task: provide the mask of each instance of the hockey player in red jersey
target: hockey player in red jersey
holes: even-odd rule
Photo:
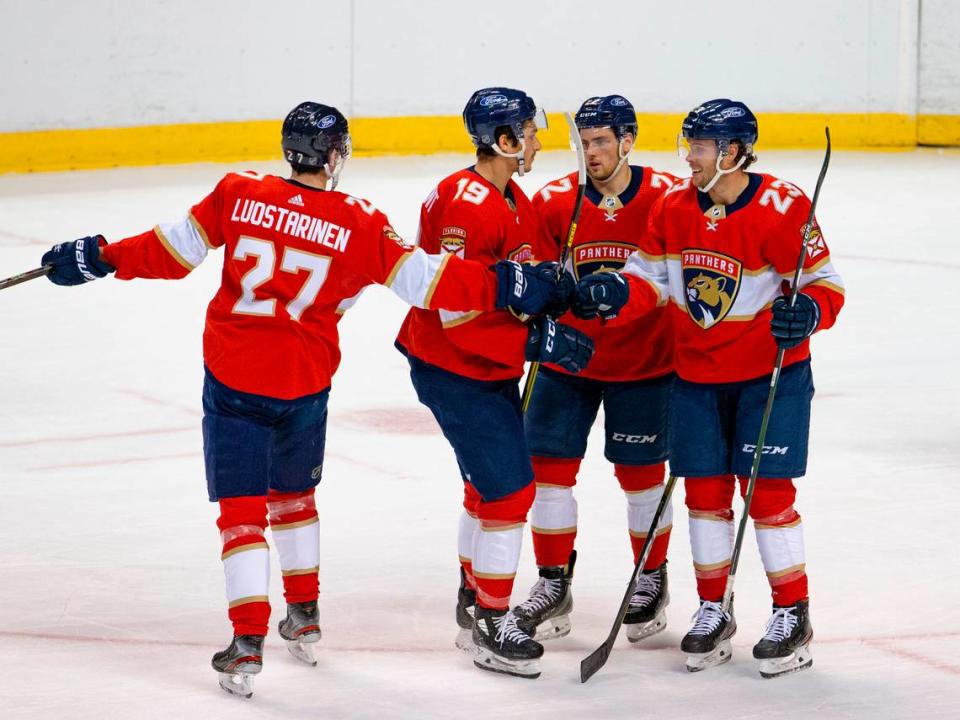
[[[575,373],[589,361],[593,343],[576,330],[541,317],[528,325],[508,312],[467,313],[411,309],[398,335],[397,344],[410,360],[412,382],[422,403],[430,408],[455,452],[466,492],[459,534],[461,581],[456,617],[462,631],[456,645],[475,654],[475,664],[482,669],[537,678],[542,647],[518,627],[509,605],[521,547],[523,528],[534,494],[533,475],[523,432],[518,386],[525,359],[553,362]],[[489,264],[503,258],[531,263],[546,256],[539,242],[537,212],[511,176],[528,172],[540,145],[536,135],[543,114],[523,91],[506,88],[485,88],[474,93],[464,109],[464,123],[477,149],[477,164],[446,177],[428,196],[421,209],[419,244],[429,252],[445,251]],[[556,264],[542,263],[536,266],[555,272]]]
[[[756,119],[744,103],[718,98],[696,108],[683,120],[682,151],[693,176],[676,185],[653,207],[648,231],[620,274],[592,275],[579,283],[573,305],[578,314],[622,322],[664,305],[672,316],[676,375],[670,414],[670,461],[672,472],[685,478],[692,551],[701,604],[692,628],[681,642],[692,672],[730,660],[730,639],[737,628],[732,611],[724,613],[721,602],[730,568],[734,530],[732,500],[737,477],[745,492],[778,346],[786,351],[750,511],[761,556],[773,595],[773,610],[764,635],[752,651],[765,678],[811,666],[811,631],[801,518],[794,506],[796,490],[792,479],[805,475],[811,399],[814,391],[810,367],[809,335],[833,326],[844,301],[843,285],[815,219],[795,307],[784,297],[800,257],[810,202],[797,186],[769,175],[749,172],[758,133]]]
[[[321,479],[330,384],[340,360],[337,323],[366,285],[379,282],[416,307],[482,310],[509,307],[517,312],[538,313],[556,289],[555,273],[510,262],[480,264],[411,247],[395,234],[386,216],[367,201],[334,190],[351,145],[347,121],[335,108],[306,101],[290,111],[282,127],[282,148],[292,170],[290,179],[248,172],[230,173],[181,220],[111,244],[98,235],[59,245],[42,256],[54,284],[75,285],[115,272],[117,278],[183,278],[214,249],[224,247],[223,282],[208,306],[204,336],[203,435],[208,494],[220,507],[219,527],[233,641],[211,661],[225,690],[245,696],[252,694],[252,675],[260,671],[270,612],[268,600],[269,556],[265,533],[268,523],[280,558],[287,612],[278,629],[296,658],[315,665],[310,645],[320,639],[318,600],[318,518],[313,490]]]
[[[605,420],[605,456],[614,466],[614,474],[626,495],[629,536],[635,565],[663,491],[667,448],[667,411],[672,382],[672,341],[666,308],[661,307],[623,326],[606,326],[564,315],[563,320],[591,337],[596,347],[590,366],[576,377],[557,365],[541,366],[525,419],[525,430],[535,475],[536,496],[531,513],[531,526],[539,578],[528,599],[514,609],[520,626],[540,641],[569,633],[578,506],[573,491],[591,427],[602,402]],[[633,106],[620,94],[586,99],[574,118],[583,144],[589,180],[566,268],[578,279],[622,268],[645,232],[651,205],[679,179],[668,173],[626,162],[637,136],[637,122]],[[672,516],[669,504],[658,524],[652,550],[637,583],[624,622],[629,640],[635,642],[664,629],[667,598],[666,559]],[[576,195],[576,171],[544,186],[534,197],[552,258],[557,258],[566,240]]]

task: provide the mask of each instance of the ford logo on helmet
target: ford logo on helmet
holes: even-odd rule
[[[741,108],[737,107],[731,107],[725,109],[720,112],[720,117],[725,118],[741,117],[745,115],[745,111]]]
[[[507,96],[500,94],[496,94],[483,97],[480,101],[480,105],[483,107],[489,107],[493,105],[501,104],[507,102]]]
[[[321,129],[327,129],[333,126],[336,122],[336,118],[333,114],[322,117],[319,122],[317,126]]]
[[[614,106],[620,107],[625,106],[629,103],[623,98],[618,96],[616,96],[611,99],[610,104]]]

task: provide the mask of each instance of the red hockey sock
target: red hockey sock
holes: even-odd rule
[[[664,482],[665,464],[659,463],[654,465],[644,466],[629,466],[615,463],[614,472],[627,498],[628,506],[628,525],[634,564],[638,561],[657,507],[665,488]],[[648,558],[644,570],[656,569],[665,562],[672,528],[672,503],[666,507],[659,520]]]
[[[581,462],[581,458],[549,458],[533,456],[532,461],[535,476],[536,494],[531,513],[531,527],[536,564],[541,567],[554,567],[566,565],[573,550],[577,531],[577,503],[572,491]]]
[[[532,482],[523,489],[493,501],[482,501],[477,508],[480,525],[473,561],[473,570],[477,585],[477,601],[480,606],[496,609],[509,608],[514,580],[518,565],[526,516],[534,500],[535,486]]]
[[[289,603],[308,602],[318,600],[319,524],[313,488],[302,492],[283,493],[270,489],[267,500],[268,517],[273,538],[280,557],[285,599]]]
[[[689,529],[698,595],[705,600],[716,602],[721,601],[730,568],[734,532],[732,502],[735,483],[733,475],[685,478],[686,504],[689,510]]]
[[[270,613],[268,594],[269,588],[269,551],[264,535],[266,524],[266,498],[261,495],[220,499],[219,504],[221,513],[217,525],[221,532],[223,547],[222,557],[226,582],[226,593],[229,607],[228,615],[236,634],[266,635]]]

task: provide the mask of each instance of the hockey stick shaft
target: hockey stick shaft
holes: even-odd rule
[[[48,275],[53,269],[53,265],[45,265],[43,266],[2,280],[0,280],[0,290],[20,284],[36,278]]]
[[[722,603],[723,613],[729,613],[733,596],[733,589],[748,518],[759,470],[766,435],[785,354],[785,348],[778,348],[770,383],[770,387],[753,456],[751,471],[744,499],[744,505],[739,523],[731,557],[730,571],[727,578]],[[790,307],[795,305],[814,221],[816,207],[831,155],[831,142],[828,126],[825,130],[826,138],[826,152],[816,185],[804,231],[803,240],[794,275],[789,301]]]
[[[557,282],[562,277],[567,259],[572,246],[586,189],[586,175],[585,154],[579,132],[574,120],[569,113],[565,113],[565,118],[568,125],[571,145],[577,154],[578,170],[578,187],[573,210],[565,244],[562,249],[557,269]],[[528,408],[540,366],[540,361],[534,361],[529,368],[523,391],[521,403],[521,411],[525,414]]]
[[[604,643],[581,662],[581,683],[584,683],[603,667],[608,659],[620,630],[636,585],[637,580],[645,565],[651,552],[657,528],[664,511],[670,501],[677,478],[671,473],[664,489],[659,503],[656,509],[638,559],[634,569],[611,630]]]

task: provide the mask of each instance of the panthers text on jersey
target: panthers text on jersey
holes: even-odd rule
[[[452,174],[440,182],[423,203],[420,217],[419,246],[429,253],[445,252],[490,265],[502,258],[524,263],[544,259],[538,232],[539,219],[531,202],[515,182],[510,179],[504,195],[471,167]],[[527,327],[508,311],[470,312],[435,311],[411,308],[398,334],[397,343],[407,354],[456,374],[480,380],[501,380],[519,377],[523,371]]]
[[[340,360],[337,323],[365,286],[376,283],[387,285],[404,300],[419,307],[482,310],[495,308],[496,275],[483,265],[453,261],[446,255],[431,255],[404,243],[394,232],[386,216],[367,201],[338,192],[321,190],[275,176],[244,172],[227,174],[207,197],[191,208],[186,218],[103,247],[102,258],[116,268],[117,278],[182,278],[203,261],[210,249],[225,246],[221,285],[208,306],[204,336],[204,363],[219,381],[236,390],[283,399],[301,397],[329,387]]]
[[[622,271],[631,283],[630,301],[615,322],[623,322],[658,305],[668,305],[674,326],[676,372],[685,380],[704,383],[734,382],[763,376],[771,373],[778,348],[770,332],[771,306],[774,299],[788,291],[798,260],[811,203],[801,190],[790,183],[766,174],[749,173],[747,187],[732,205],[716,205],[687,179],[675,185],[652,208],[648,230],[637,253],[631,256]],[[829,251],[815,219],[800,281],[800,290],[815,299],[821,310],[819,329],[831,328],[844,301],[843,282],[832,264]],[[809,340],[785,352],[784,367],[809,357]]]
[[[589,181],[566,267],[577,280],[596,272],[620,270],[639,245],[641,236],[646,232],[649,213],[654,202],[680,179],[675,176],[646,167],[630,166],[631,178],[627,188],[618,195],[602,195]],[[591,337],[596,345],[590,364],[577,376],[606,381],[631,381],[663,376],[672,370],[672,339],[666,307],[660,307],[626,324],[613,325],[581,320],[568,313],[563,316],[563,321]],[[578,173],[574,172],[544,186],[532,199],[540,215],[544,244],[553,251],[548,259],[558,259],[566,242],[576,196]],[[551,363],[550,368],[559,372],[567,372]]]

